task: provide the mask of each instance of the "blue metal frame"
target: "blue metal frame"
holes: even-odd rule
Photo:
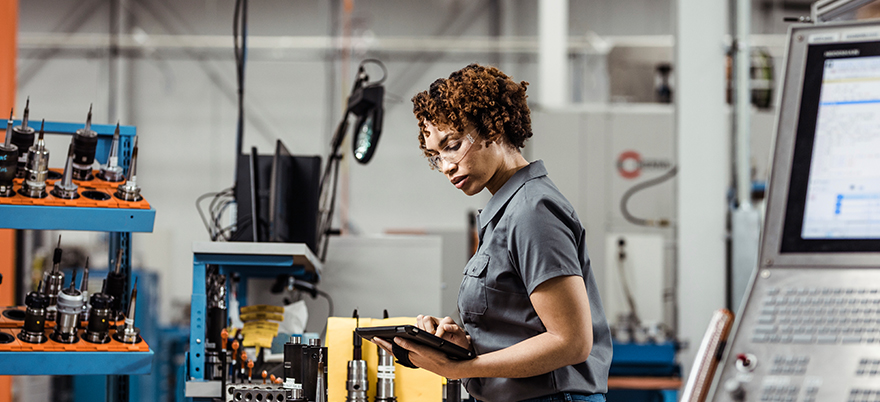
[[[227,253],[194,252],[192,297],[191,306],[191,323],[189,347],[185,377],[186,381],[204,381],[205,354],[205,326],[207,302],[206,289],[206,274],[208,265],[217,265],[220,273],[226,275],[233,273],[238,273],[240,277],[239,287],[237,291],[237,298],[240,306],[247,305],[247,279],[252,278],[273,278],[280,274],[288,274],[297,278],[315,282],[319,279],[319,268],[312,272],[308,272],[305,266],[295,262],[295,256],[291,254],[277,253],[260,254],[255,252]],[[231,243],[231,247],[235,247],[235,243]]]
[[[660,343],[629,343],[613,342],[612,362],[609,374],[613,376],[642,376],[649,377],[653,376],[672,377],[680,376],[680,366],[674,361],[679,347],[678,343],[669,341]],[[608,400],[625,400],[635,402],[645,402],[652,401],[675,402],[678,397],[678,389],[633,390],[625,389],[609,389],[608,394]]]
[[[189,380],[204,380],[204,374],[201,368],[205,367],[205,359],[204,355],[205,349],[204,345],[206,313],[206,263],[199,261],[198,255],[194,256],[193,277],[193,289],[191,301],[191,312],[189,350],[188,356],[189,366]]]
[[[117,251],[123,249],[121,268],[127,279],[123,304],[127,305],[132,286],[131,279],[131,232],[152,232],[155,218],[155,209],[139,210],[127,209],[0,205],[0,228],[47,230],[77,230],[110,232],[109,261],[115,260]],[[76,375],[107,374],[107,400],[126,402],[129,398],[129,374],[146,374],[150,372],[153,351],[145,352],[3,352],[0,356],[5,364],[0,367],[14,369],[14,372],[0,373],[13,375],[52,374]],[[106,163],[116,125],[94,124],[90,128],[98,134],[96,160],[101,164]],[[120,126],[119,164],[126,173],[130,165],[136,130],[135,126]],[[85,123],[74,123],[45,121],[43,131],[47,134],[73,135],[84,127]],[[31,127],[40,124],[38,119],[30,119]],[[21,120],[14,120],[13,125],[21,125]]]
[[[678,344],[674,342],[652,343],[639,344],[635,343],[620,343],[614,342],[613,347],[612,361],[610,371],[610,375],[629,375],[644,376],[648,375],[659,376],[669,376],[680,375],[680,369],[675,360],[675,356],[678,349]]]
[[[47,351],[29,352],[0,352],[0,359],[3,363],[0,367],[0,375],[90,375],[149,374],[151,369],[151,362],[154,354],[152,350],[146,352],[51,352]]]
[[[0,205],[0,227],[12,229],[99,231],[132,232],[152,232],[156,213],[155,209],[87,208],[81,207],[38,206],[32,205]]]

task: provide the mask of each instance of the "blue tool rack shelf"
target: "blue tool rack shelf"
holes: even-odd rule
[[[66,230],[124,232],[152,232],[156,212],[152,207],[148,210],[130,209],[73,207],[18,205],[0,205],[0,228],[43,230]],[[98,134],[96,160],[103,165],[106,161],[116,125],[94,124],[90,128]],[[119,163],[127,173],[130,162],[136,131],[135,126],[120,126],[120,142]],[[44,130],[46,134],[74,135],[77,130],[84,128],[84,124],[46,121]],[[31,120],[28,124],[38,130],[35,125],[40,123],[36,120]],[[17,126],[21,124],[21,120],[15,120],[13,124]]]
[[[10,229],[55,230],[99,231],[120,232],[152,232],[155,218],[155,209],[146,210],[113,208],[68,207],[50,206],[14,205],[0,205],[0,227]]]
[[[123,304],[127,304],[131,289],[131,232],[152,232],[155,218],[155,211],[152,207],[148,210],[22,205],[0,205],[0,228],[16,229],[98,231],[110,232],[109,260],[115,260],[118,248],[124,249],[121,268],[127,279]],[[0,352],[0,375],[112,375],[108,379],[108,388],[116,391],[111,400],[128,401],[128,375],[149,374],[154,352],[144,352]],[[116,125],[94,124],[90,128],[98,134],[96,160],[101,164],[106,163]],[[119,164],[127,174],[130,164],[136,130],[135,126],[120,126]],[[45,134],[72,135],[84,127],[84,123],[51,122],[46,120],[44,128]],[[39,119],[31,119],[29,125],[39,131]],[[20,126],[21,120],[15,120],[13,125]]]
[[[222,276],[237,273],[240,278],[236,292],[239,306],[247,306],[247,282],[249,278],[274,278],[282,273],[312,282],[318,282],[323,265],[304,243],[260,243],[238,242],[194,242],[193,247],[194,262],[193,269],[193,291],[191,305],[191,321],[189,347],[185,374],[187,397],[203,398],[220,397],[220,381],[205,381],[204,371],[205,365],[205,338],[207,310],[206,275],[208,265],[217,265]]]
[[[150,374],[151,364],[154,352],[152,350],[148,352],[0,352],[0,358],[8,368],[0,372],[4,375],[89,375]]]

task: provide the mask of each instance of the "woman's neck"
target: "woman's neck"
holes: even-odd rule
[[[517,149],[507,149],[501,163],[490,181],[487,183],[486,187],[493,195],[519,170],[529,165],[529,163]]]

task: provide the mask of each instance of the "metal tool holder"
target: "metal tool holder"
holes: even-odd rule
[[[240,279],[236,289],[237,299],[240,306],[247,306],[247,283],[250,278],[274,278],[281,274],[291,275],[296,278],[314,282],[319,279],[322,268],[321,262],[304,243],[203,242],[194,242],[193,247],[194,262],[193,269],[193,286],[191,304],[191,320],[189,350],[187,354],[185,372],[185,396],[196,401],[222,397],[221,381],[207,381],[204,372],[206,365],[205,355],[207,310],[206,276],[208,265],[218,266],[220,275],[238,274]],[[232,292],[227,292],[227,299]]]
[[[153,208],[141,209],[83,207],[68,207],[33,205],[0,205],[0,228],[32,230],[66,230],[110,232],[109,261],[114,260],[117,252],[121,247],[124,251],[121,269],[126,278],[124,304],[128,301],[132,286],[131,279],[131,232],[152,232],[156,213]],[[98,352],[66,351],[0,352],[0,375],[107,375],[108,400],[129,401],[129,375],[150,374],[153,350],[143,352]],[[105,164],[116,125],[95,124],[90,128],[98,134],[96,158],[100,164]],[[136,130],[135,126],[120,126],[120,147],[119,164],[127,171],[129,167]],[[73,135],[83,127],[82,123],[47,122],[45,124],[45,134]],[[20,125],[21,121],[15,121],[14,125]]]

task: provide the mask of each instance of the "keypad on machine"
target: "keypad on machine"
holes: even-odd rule
[[[880,289],[847,288],[770,288],[763,299],[755,323],[752,341],[756,343],[846,344],[880,343]]]

